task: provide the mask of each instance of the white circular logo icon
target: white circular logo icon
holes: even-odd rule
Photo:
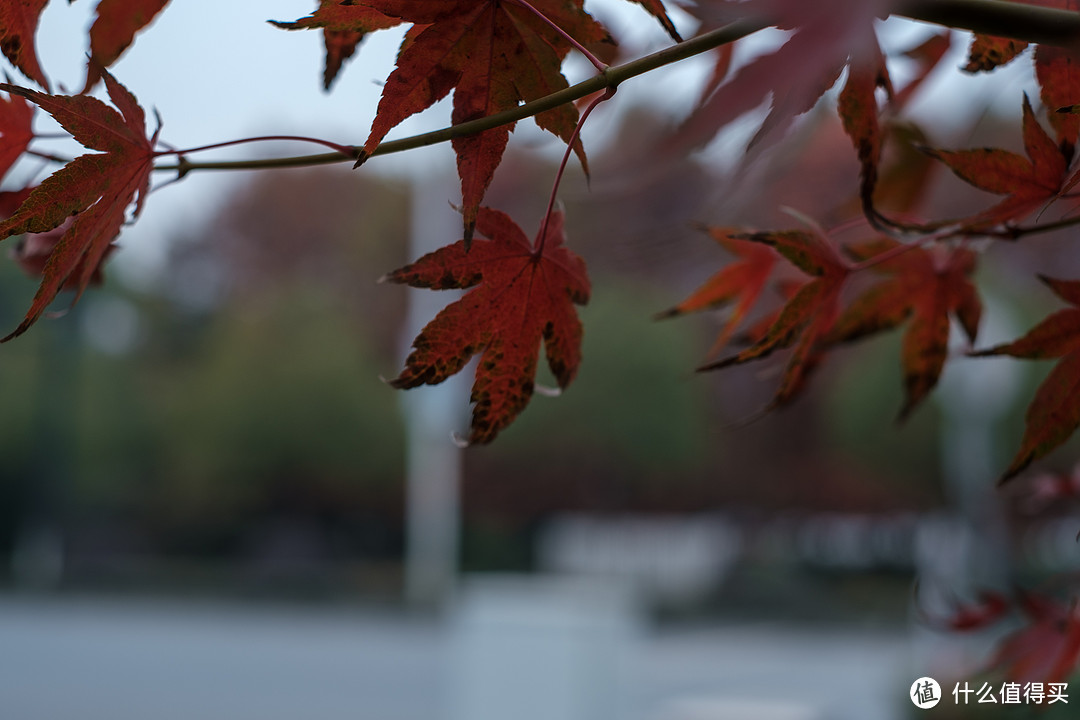
[[[941,688],[937,681],[930,677],[921,677],[914,681],[911,686],[909,696],[915,706],[921,709],[928,709],[937,705],[941,698]]]

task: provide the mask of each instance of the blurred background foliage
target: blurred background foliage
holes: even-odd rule
[[[306,583],[329,563],[372,592],[396,593],[403,541],[403,464],[405,433],[398,394],[379,379],[395,375],[408,340],[400,336],[407,290],[374,282],[405,261],[412,200],[407,183],[365,172],[321,168],[253,174],[243,180],[207,220],[177,229],[163,273],[152,282],[129,283],[116,267],[73,311],[0,348],[0,552],[10,556],[35,527],[63,527],[68,581],[139,581],[204,567],[290,567]],[[708,314],[656,324],[650,317],[679,300],[725,262],[724,253],[693,225],[727,218],[736,223],[794,225],[777,207],[829,208],[849,202],[849,187],[791,181],[851,153],[828,150],[847,141],[830,117],[813,117],[767,165],[764,189],[751,196],[692,159],[631,173],[618,146],[647,143],[663,122],[644,110],[627,112],[606,150],[594,154],[594,185],[589,191],[575,174],[566,183],[569,243],[589,264],[595,293],[583,310],[585,362],[574,385],[557,400],[539,396],[496,444],[465,453],[463,568],[530,569],[537,530],[557,513],[620,514],[830,512],[888,513],[931,510],[942,505],[939,408],[931,402],[900,427],[893,420],[900,405],[899,332],[836,353],[814,379],[808,397],[762,420],[753,416],[768,400],[782,359],[710,374],[696,374],[722,319]],[[552,158],[540,151],[509,154],[487,201],[535,227],[554,171]],[[0,325],[14,326],[35,284],[9,263],[0,264]],[[1018,436],[1019,410],[1001,442],[1010,446]],[[1009,256],[1017,268],[1035,261]],[[1033,318],[1047,305],[1031,302]]]

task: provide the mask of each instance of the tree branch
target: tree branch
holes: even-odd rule
[[[954,28],[1030,42],[1076,48],[1080,46],[1080,13],[999,0],[902,0],[894,14],[921,21]]]
[[[385,155],[443,143],[456,138],[478,133],[533,116],[609,88],[614,88],[624,81],[735,41],[771,25],[766,18],[743,19],[630,62],[610,68],[585,81],[509,110],[435,131],[381,143],[370,156]],[[1033,42],[1080,49],[1080,13],[998,0],[903,0],[893,13],[899,16],[949,27]],[[238,170],[308,166],[341,162],[351,159],[339,153],[326,153],[282,158],[213,162],[191,162],[156,166],[155,171]]]
[[[768,26],[764,21],[742,20],[622,65],[609,67],[604,72],[577,84],[509,110],[435,131],[397,140],[383,142],[371,153],[370,157],[390,154],[442,143],[460,137],[475,134],[539,114],[597,92],[616,87],[624,81],[735,41]],[[188,162],[183,169],[189,172],[196,170],[242,170],[327,164],[352,160],[337,153],[324,153],[303,156],[242,161],[206,162]],[[182,168],[177,164],[156,166],[155,171],[177,171]]]

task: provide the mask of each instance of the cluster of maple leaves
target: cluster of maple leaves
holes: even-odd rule
[[[771,97],[771,109],[750,145],[769,142],[845,75],[836,106],[862,166],[858,194],[868,226],[867,239],[843,244],[818,227],[764,233],[717,227],[712,234],[736,259],[665,316],[735,305],[714,347],[714,356],[734,338],[749,346],[701,367],[708,370],[749,362],[792,349],[771,407],[796,397],[833,346],[905,324],[902,355],[906,400],[900,416],[909,414],[932,390],[949,355],[948,339],[953,318],[974,344],[982,308],[972,278],[978,256],[969,244],[976,238],[1015,239],[1042,228],[1018,224],[1074,189],[1080,173],[1070,171],[1080,126],[1080,64],[1067,49],[1040,45],[1034,52],[1035,75],[1053,135],[1045,129],[1026,95],[1022,104],[1022,135],[1027,157],[1001,149],[922,149],[975,187],[1004,196],[1001,201],[969,217],[930,221],[912,207],[881,211],[889,187],[879,182],[882,151],[892,121],[949,48],[949,31],[936,33],[906,53],[918,69],[903,87],[895,88],[874,25],[894,9],[888,0],[832,0],[830,11],[792,0],[702,0],[689,10],[701,19],[699,33],[746,17],[792,32],[784,44],[730,72],[732,42],[716,49],[716,67],[696,109],[682,124],[672,143],[688,149],[706,143],[732,121]],[[530,242],[510,218],[481,204],[515,127],[513,121],[452,139],[461,181],[463,239],[385,277],[421,288],[473,288],[425,327],[394,386],[438,383],[481,354],[473,395],[472,443],[490,442],[529,402],[541,342],[560,387],[570,384],[580,363],[582,330],[573,305],[587,302],[589,285],[583,262],[564,246],[562,217],[550,207],[535,241]],[[0,84],[0,171],[5,172],[30,149],[34,105],[47,112],[92,153],[76,157],[36,186],[0,194],[0,237],[24,235],[17,254],[22,265],[42,276],[40,287],[23,321],[5,340],[25,332],[65,287],[81,293],[96,280],[128,213],[142,210],[156,158],[183,151],[159,149],[137,100],[106,70],[169,0],[100,0],[89,36],[89,60],[82,94],[53,96],[34,47],[36,24],[47,0],[0,0],[0,48],[13,66],[46,91]],[[452,124],[490,117],[567,88],[561,65],[572,49],[586,54],[602,73],[616,41],[578,0],[321,0],[311,16],[275,24],[288,29],[321,28],[326,46],[324,85],[328,88],[366,33],[403,24],[409,25],[365,143],[340,152],[362,163],[400,122],[453,92]],[[1063,442],[1080,422],[1080,309],[1065,309],[1053,315],[1017,341],[970,354],[1060,359],[1030,405],[1024,439],[1003,479],[1010,478]],[[585,114],[569,101],[534,115],[537,125],[560,138],[588,170],[578,131]],[[1026,48],[1023,42],[976,34],[965,70],[984,73],[1011,61]],[[779,309],[746,324],[767,286],[774,282],[784,301]],[[1043,278],[1052,291],[1072,306],[1080,305],[1080,281]],[[682,40],[660,0],[634,0],[657,19],[675,43]],[[881,278],[853,299],[847,291],[856,273]],[[87,93],[103,78],[112,107]],[[1069,8],[1065,0],[1035,3]]]
[[[770,408],[792,401],[835,346],[904,325],[901,359],[905,389],[903,418],[931,393],[950,355],[949,336],[954,321],[974,347],[983,310],[973,278],[979,256],[975,240],[1012,241],[1075,222],[1068,209],[1050,222],[1040,220],[1048,207],[1071,195],[1080,178],[1073,162],[1080,129],[1080,54],[1043,44],[1032,52],[1041,117],[1026,95],[1020,103],[1024,155],[1000,149],[918,149],[971,185],[1003,198],[981,211],[961,218],[924,218],[913,200],[890,182],[883,148],[896,141],[895,120],[950,47],[950,30],[936,32],[903,54],[915,70],[901,87],[894,85],[875,24],[899,9],[891,0],[701,0],[685,9],[698,18],[697,38],[735,22],[790,31],[782,45],[732,69],[732,41],[714,47],[714,66],[696,107],[668,142],[667,152],[689,151],[706,144],[733,121],[769,100],[770,111],[750,143],[752,151],[773,141],[844,77],[835,106],[862,168],[856,189],[866,232],[856,241],[839,242],[839,229],[825,230],[807,221],[802,228],[772,231],[717,226],[710,234],[734,259],[664,317],[723,308],[731,311],[702,370],[719,369],[790,351]],[[503,156],[516,119],[452,138],[461,185],[462,238],[385,276],[386,281],[433,289],[470,289],[424,327],[393,386],[405,388],[441,382],[478,355],[469,443],[488,443],[518,416],[532,396],[541,345],[560,389],[570,385],[581,361],[582,326],[574,306],[588,301],[590,288],[584,262],[566,247],[563,216],[553,208],[561,171],[534,241],[507,215],[482,203]],[[76,95],[54,95],[34,49],[38,19],[48,0],[0,0],[0,52],[39,89],[0,83],[0,178],[31,149],[35,107],[45,111],[90,152],[75,158],[36,185],[0,193],[0,239],[22,235],[14,253],[19,264],[42,280],[25,318],[3,341],[25,332],[64,289],[80,294],[97,281],[125,221],[140,214],[157,158],[195,153],[160,147],[137,100],[107,69],[167,4],[169,0],[98,0],[83,91]],[[616,41],[578,0],[319,0],[312,14],[291,22],[273,21],[284,29],[321,29],[326,51],[324,86],[328,89],[367,33],[401,25],[408,27],[364,144],[354,147],[329,145],[358,165],[373,155],[396,125],[452,93],[453,126],[507,113],[569,87],[561,66],[572,51],[584,54],[604,77]],[[1033,397],[1019,450],[1001,478],[1012,478],[1065,441],[1080,424],[1080,280],[1042,277],[1044,284],[1067,305],[1014,341],[967,354],[1059,360]],[[1018,605],[1030,623],[1000,646],[997,662],[1015,677],[1062,678],[1080,658],[1080,611],[1037,595],[988,595],[937,624],[956,630],[984,627]],[[613,82],[582,111],[568,101],[532,115],[537,125],[560,139],[589,172],[579,130],[592,107],[613,95]],[[976,34],[964,71],[990,72],[1022,55],[1025,42]],[[683,41],[661,0],[632,0],[657,21],[676,44]],[[1017,0],[1075,12],[1074,0]],[[769,289],[783,298],[778,308],[758,307]],[[103,80],[111,106],[89,94]],[[736,340],[745,347],[719,357]]]
[[[974,603],[957,605],[949,615],[938,618],[921,611],[923,624],[940,631],[955,632],[972,632],[985,629],[1005,620],[1014,612],[1019,612],[1024,623],[1002,639],[986,666],[987,671],[1001,672],[1008,680],[1019,683],[1037,682],[1053,683],[1066,681],[1080,661],[1080,605],[1063,603],[1052,595],[1018,590],[1011,595],[996,591],[983,591]]]

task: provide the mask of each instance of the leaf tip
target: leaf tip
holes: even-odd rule
[[[736,364],[738,356],[734,356],[703,364],[695,368],[695,372],[706,372],[724,368]]]
[[[996,486],[1001,487],[1005,485],[1016,477],[1031,464],[1034,459],[1034,453],[1029,452],[1022,455],[1018,455],[1008,469],[1001,475],[997,481]]]
[[[652,321],[658,321],[677,316],[681,314],[677,307],[673,307],[666,310],[656,313],[652,317]]]

